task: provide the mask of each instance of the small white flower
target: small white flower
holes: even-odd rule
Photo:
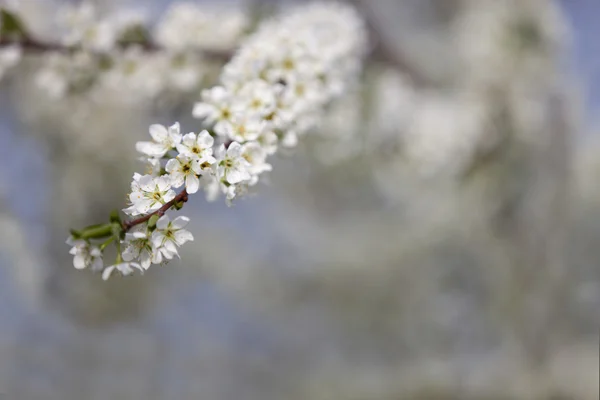
[[[240,144],[236,142],[232,142],[226,150],[224,145],[222,145],[217,149],[217,158],[219,161],[217,169],[217,177],[224,180],[233,185],[245,180],[249,180],[251,176],[248,170],[250,165],[246,159],[242,157],[242,149]]]
[[[181,187],[185,182],[186,191],[191,194],[196,193],[199,188],[199,180],[197,175],[199,175],[203,173],[200,161],[196,158],[192,158],[186,155],[181,154],[176,158],[168,161],[165,168],[170,175],[172,180],[171,184],[175,187]]]
[[[267,153],[264,149],[259,143],[255,142],[250,142],[242,145],[242,157],[248,161],[249,165],[248,171],[252,174],[252,178],[249,183],[252,187],[258,180],[258,176],[264,172],[272,170],[272,166],[266,162]]]
[[[205,90],[202,93],[203,102],[196,103],[192,113],[194,117],[205,120],[209,124],[214,124],[214,129],[217,134],[221,135],[225,135],[229,127],[234,116],[233,100],[231,93],[223,87],[218,86],[211,89]]]
[[[171,188],[171,182],[169,176],[165,175],[158,177],[154,177],[150,175],[144,175],[138,177],[136,181],[136,175],[131,185],[132,191],[129,197],[132,204],[131,207],[122,210],[131,215],[137,215],[144,214],[156,211],[167,202],[172,200],[176,194]]]
[[[243,143],[244,142],[256,140],[262,134],[265,129],[266,124],[264,120],[257,118],[245,118],[235,117],[232,124],[227,127],[226,132],[227,136],[232,140]]]
[[[102,270],[103,265],[102,252],[99,247],[90,244],[84,240],[74,240],[71,236],[66,243],[73,246],[70,251],[70,254],[74,256],[73,264],[76,269],[83,269],[91,266],[92,271],[97,271]]]
[[[125,241],[122,243],[125,247],[122,253],[122,257],[124,261],[129,262],[139,259],[141,267],[146,270],[147,270],[152,262],[156,264],[161,261],[155,262],[154,255],[155,252],[147,230],[148,229],[146,224],[142,224],[133,228],[132,231],[126,233]]]
[[[245,83],[240,89],[238,93],[239,100],[235,103],[234,108],[237,113],[248,113],[253,116],[264,118],[271,114],[274,110],[276,106],[276,94],[273,86],[262,80],[252,80],[252,81]]]
[[[189,218],[184,216],[180,216],[171,221],[167,215],[163,215],[156,223],[156,229],[152,235],[152,242],[156,249],[159,249],[168,260],[178,255],[177,247],[179,247],[189,241],[193,241],[193,236],[188,230],[182,229],[189,223]]]
[[[158,124],[154,124],[150,126],[149,132],[153,140],[150,142],[138,142],[136,145],[136,150],[149,156],[159,158],[164,156],[169,151],[176,147],[181,141],[180,127],[179,123],[175,123],[167,129],[165,126]]]
[[[197,135],[190,132],[183,137],[181,144],[177,145],[177,150],[181,154],[197,159],[202,164],[206,163],[210,165],[216,161],[213,155],[213,151],[214,139],[205,129]]]
[[[262,147],[268,155],[272,155],[276,153],[278,146],[279,139],[276,134],[272,131],[266,131],[256,140]]]
[[[117,264],[109,266],[110,267],[105,268],[102,274],[102,280],[108,280],[112,273],[115,269],[119,271],[123,276],[127,276],[133,273],[135,268],[140,270],[143,274],[144,270],[138,263],[132,262],[122,262]]]

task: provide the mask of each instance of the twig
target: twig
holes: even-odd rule
[[[184,189],[170,201],[166,203],[159,209],[149,214],[139,218],[128,221],[123,222],[122,225],[124,231],[127,231],[133,227],[148,221],[152,216],[156,215],[160,217],[164,215],[168,210],[178,202],[182,202],[184,203],[188,201],[188,192]]]

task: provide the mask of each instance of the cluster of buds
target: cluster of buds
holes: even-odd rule
[[[249,187],[257,184],[261,175],[272,169],[267,160],[280,146],[293,147],[301,136],[313,128],[322,120],[324,109],[331,101],[341,96],[358,77],[366,47],[366,30],[355,10],[339,4],[314,4],[266,22],[252,35],[248,37],[224,69],[218,86],[203,91],[201,101],[194,106],[193,115],[201,120],[202,131],[183,134],[178,122],[169,127],[156,124],[150,127],[151,140],[138,143],[136,147],[150,167],[150,173],[145,175],[135,174],[131,184],[130,205],[122,211],[133,219],[122,222],[117,212],[113,214],[108,224],[72,231],[71,243],[75,267],[102,270],[106,280],[115,269],[127,276],[137,268],[143,272],[153,264],[159,264],[178,256],[178,247],[194,238],[184,228],[189,219],[181,216],[171,221],[165,212],[182,208],[189,195],[203,189],[210,201],[223,194],[228,202],[246,193]],[[117,262],[106,269],[102,260],[103,250],[111,243],[117,244]],[[97,240],[104,240],[100,245],[93,244]]]

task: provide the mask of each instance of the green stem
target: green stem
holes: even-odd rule
[[[104,224],[106,225],[101,225],[97,227],[92,227],[84,229],[81,233],[81,239],[90,239],[103,238],[112,235],[112,224]]]

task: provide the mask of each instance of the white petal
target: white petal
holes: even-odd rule
[[[194,240],[193,236],[189,231],[185,230],[181,229],[183,230],[179,230],[174,233],[175,240],[177,245],[180,246],[184,244],[188,241],[192,241]]]
[[[135,205],[132,205],[132,206],[122,209],[123,212],[128,215],[132,216],[136,216],[140,214],[140,213]]]
[[[211,148],[214,144],[214,138],[205,130],[203,130],[199,135],[197,141],[200,146],[204,148]]]
[[[103,262],[102,258],[95,258],[91,266],[92,271],[96,272],[102,270],[103,266]]]
[[[188,147],[193,147],[196,141],[196,135],[193,133],[189,133],[185,135],[182,140],[182,144]]]
[[[194,174],[188,174],[185,179],[186,190],[189,194],[193,194],[197,192],[199,188],[199,181],[198,177]]]
[[[116,265],[116,269],[118,269],[121,273],[123,276],[127,276],[133,273],[133,269],[130,267],[135,263],[130,263],[124,262],[126,263],[123,263]]]
[[[231,136],[232,128],[232,124],[228,121],[220,121],[214,126],[214,130],[217,135],[222,136]]]
[[[224,144],[221,144],[216,150],[215,154],[216,158],[221,159],[222,159],[225,157],[226,151]]]
[[[143,239],[147,238],[147,234],[144,232],[140,231],[136,231],[131,233],[132,237],[136,239]]]
[[[147,192],[151,192],[154,191],[156,185],[154,181],[154,178],[150,175],[143,175],[138,181],[138,183],[141,189]]]
[[[144,250],[140,255],[140,264],[143,269],[146,270],[150,267],[152,259],[152,253],[146,250]]]
[[[150,210],[156,206],[155,202],[149,199],[143,199],[135,203],[134,207],[138,214],[142,214],[146,213]],[[160,204],[158,204],[158,208],[160,208]]]
[[[163,216],[159,218],[156,224],[156,227],[161,230],[164,230],[168,228],[170,220],[168,216],[167,215],[163,215]],[[153,238],[155,234],[159,233],[160,232],[154,232],[153,234]]]
[[[171,173],[174,171],[179,170],[180,164],[180,162],[176,159],[171,159],[166,163],[165,170],[170,173]]]
[[[168,202],[174,199],[176,195],[176,193],[172,190],[168,190],[163,197],[163,200],[166,202]]]
[[[169,134],[172,134],[179,135],[180,131],[180,126],[179,122],[177,122],[175,123],[169,127],[168,132],[169,130]]]
[[[244,180],[246,180],[250,178],[249,174],[244,170],[240,168],[237,168],[233,167],[235,168],[230,168],[227,172],[226,177],[227,181],[231,184],[236,184]]]
[[[130,269],[132,267],[137,269],[142,273],[144,273],[144,269],[142,268],[140,264],[136,263],[130,263],[129,265]],[[131,272],[133,272],[133,269],[131,269]]]
[[[138,257],[139,255],[139,249],[132,245],[126,247],[126,248],[122,253],[122,257],[124,261],[131,261]]]
[[[192,114],[195,118],[201,118],[199,119],[205,118],[213,112],[214,108],[212,105],[205,103],[201,103],[201,102],[195,104],[193,109]]]
[[[147,154],[151,154],[150,148],[151,149],[153,145],[153,143],[145,141],[140,141],[135,144],[135,146],[136,150],[141,153]]]
[[[179,172],[175,172],[171,174],[171,183],[173,187],[181,187],[184,183],[185,176],[183,173]],[[169,201],[171,200],[167,200],[165,201]]]
[[[203,172],[201,164],[204,161],[197,158],[191,161],[191,168],[193,172],[199,175]]]
[[[102,274],[102,279],[106,281],[110,276],[115,268],[115,266],[113,265],[106,268],[105,268]]]
[[[240,143],[236,142],[232,142],[227,149],[227,156],[232,157],[230,158],[235,158],[239,157],[242,153],[242,149]]]
[[[164,234],[158,230],[154,232],[151,239],[152,244],[154,247],[159,248],[163,246],[163,244],[165,241],[166,240]]]
[[[149,132],[154,141],[158,142],[162,142],[166,140],[168,136],[168,132],[166,127],[162,125],[158,124],[154,124],[149,127]]]
[[[170,260],[176,255],[178,255],[177,252],[173,253],[165,248],[166,247],[161,247],[160,251],[165,258],[165,259]]]
[[[160,250],[161,249],[155,248],[152,254],[152,263],[155,264],[160,264],[162,261],[162,254]]]
[[[170,183],[171,183],[169,178],[168,177],[163,175],[163,176],[160,177],[156,179],[156,185],[161,192],[163,192],[167,190],[171,187]]]
[[[189,222],[190,220],[188,217],[184,216],[179,216],[173,220],[171,224],[172,228],[175,229],[181,229],[185,227]]]
[[[81,255],[76,255],[73,260],[74,267],[77,269],[84,269],[86,266],[85,257]]]
[[[169,240],[164,243],[164,247],[170,254],[174,255],[178,255],[177,249],[175,245],[176,244]]]

